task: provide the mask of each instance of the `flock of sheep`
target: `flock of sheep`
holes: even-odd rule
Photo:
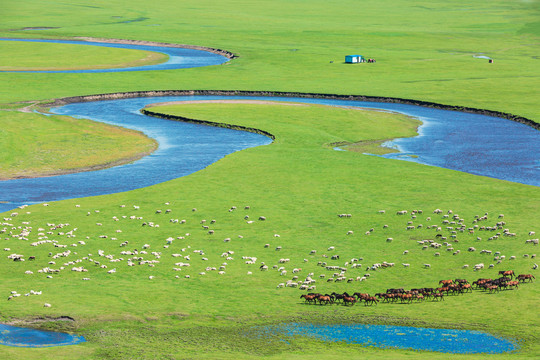
[[[230,245],[243,240],[243,235],[227,236],[221,239],[222,247],[213,242],[211,253],[204,249],[205,240],[220,240],[215,228],[217,220],[197,218],[197,208],[182,211],[186,219],[172,217],[178,210],[169,209],[170,203],[165,203],[168,208],[152,210],[152,214],[143,213],[137,205],[120,205],[118,214],[106,219],[100,215],[100,210],[86,211],[87,221],[97,218],[92,236],[80,233],[77,227],[69,223],[47,222],[37,225],[25,220],[24,207],[3,218],[0,229],[7,260],[21,263],[17,268],[26,275],[54,279],[58,273],[85,273],[80,280],[87,281],[100,272],[113,276],[118,272],[127,272],[132,267],[152,268],[170,265],[171,277],[190,279],[215,273],[226,278],[230,264],[242,263],[246,276],[251,276],[256,271],[272,279],[284,278],[277,282],[277,288],[293,288],[314,292],[318,286],[330,291],[338,283],[358,283],[368,281],[374,272],[399,266],[405,270],[413,267],[428,269],[440,264],[438,258],[476,252],[485,256],[486,263],[464,263],[460,266],[475,271],[504,266],[518,258],[518,254],[506,254],[496,248],[503,238],[513,241],[517,235],[508,228],[502,213],[493,218],[486,213],[467,220],[450,210],[444,212],[438,208],[425,216],[422,210],[399,210],[394,215],[403,220],[402,227],[393,233],[396,239],[407,240],[408,247],[384,260],[369,261],[361,256],[344,258],[340,253],[352,253],[337,240],[334,246],[306,249],[304,254],[287,252],[287,242],[282,242],[278,233],[264,235],[257,255]],[[380,237],[378,228],[371,227],[361,235],[355,235],[355,229],[344,231],[343,237],[360,237],[383,242],[394,250],[397,242],[391,237]],[[125,222],[134,222],[138,227],[147,229],[148,241],[141,242],[120,226]],[[244,206],[242,216],[235,219],[249,225],[267,221],[265,216],[250,216],[250,206]],[[424,259],[434,259],[417,264],[406,261],[414,246],[425,252]],[[532,248],[539,243],[534,231],[530,231],[524,245]],[[170,237],[153,236],[152,229],[170,230]],[[354,216],[350,214],[338,214],[339,221],[347,222]],[[21,296],[16,290],[11,290],[8,301]],[[536,254],[519,254],[521,259],[534,259]],[[159,277],[148,271],[147,279],[159,281]],[[104,247],[95,251],[84,250],[92,244],[95,250],[97,244]],[[417,230],[421,230],[421,239],[411,240]],[[41,295],[41,291],[32,290],[24,295]],[[242,212],[234,205],[227,212]],[[379,217],[388,216],[384,210],[379,210]],[[50,252],[39,251],[35,248],[45,248]],[[239,275],[237,265],[232,274]],[[384,224],[381,229],[389,229],[389,225]],[[96,235],[102,227],[108,229]],[[269,239],[273,239],[274,245],[270,246]],[[182,229],[192,230],[181,234]],[[190,244],[199,244],[193,249]]]

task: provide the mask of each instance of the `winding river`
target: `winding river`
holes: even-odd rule
[[[36,39],[20,39],[0,38],[0,41],[14,41],[55,43],[77,45],[107,47],[127,49],[142,50],[156,52],[168,55],[168,61],[159,64],[120,68],[98,69],[71,70],[13,71],[2,71],[5,72],[42,73],[93,73],[116,72],[163,70],[169,70],[218,65],[230,61],[227,57],[208,51],[186,48],[138,44],[112,43],[107,42],[74,40],[58,40]]]
[[[150,155],[133,163],[102,170],[42,178],[0,181],[0,211],[7,211],[20,205],[113,193],[145,187],[187,175],[204,168],[233,152],[247,148],[271,143],[271,139],[263,135],[228,129],[153,118],[141,114],[139,110],[148,104],[175,101],[219,100],[248,99],[254,100],[299,102],[335,106],[349,106],[394,111],[417,117],[424,122],[419,129],[419,136],[395,140],[391,143],[399,149],[400,153],[387,154],[383,157],[407,160],[540,187],[540,132],[526,125],[500,118],[410,105],[313,98],[272,97],[252,96],[201,96],[181,96],[147,97],[75,103],[52,109],[53,113],[90,119],[141,131],[159,142],[159,149]]]

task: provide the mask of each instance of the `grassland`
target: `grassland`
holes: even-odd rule
[[[157,143],[140,132],[103,124],[99,124],[88,120],[75,119],[59,116],[48,116],[36,114],[31,115],[16,111],[0,112],[0,118],[3,125],[0,134],[2,141],[0,148],[0,179],[22,178],[26,177],[47,176],[84,170],[94,170],[133,161],[152,152],[157,147]]]
[[[0,71],[33,71],[56,70],[72,70],[118,68],[139,66],[157,64],[167,61],[167,55],[159,53],[147,51],[80,45],[58,44],[50,43],[6,41],[2,43],[2,52],[0,52]]]
[[[2,358],[109,359],[128,358],[294,358],[319,357],[341,359],[345,357],[448,359],[448,354],[369,348],[297,338],[285,343],[276,338],[260,338],[244,335],[251,327],[288,321],[385,323],[457,328],[480,329],[519,340],[519,352],[489,357],[525,359],[538,357],[538,283],[526,284],[515,291],[449,297],[446,302],[354,308],[306,306],[299,301],[299,289],[275,287],[286,279],[275,271],[261,272],[256,265],[246,265],[241,256],[254,256],[272,266],[281,258],[291,258],[286,268],[302,267],[301,275],[323,271],[316,264],[332,245],[343,261],[362,256],[364,266],[383,261],[396,262],[395,267],[371,273],[368,281],[352,284],[317,282],[317,291],[382,291],[388,287],[434,286],[443,277],[494,277],[502,267],[521,273],[531,273],[533,246],[525,243],[529,231],[538,229],[540,194],[538,188],[426,166],[328,149],[328,143],[388,138],[409,130],[370,123],[368,117],[339,125],[347,116],[317,108],[204,104],[162,110],[196,118],[255,127],[277,135],[274,144],[235,153],[198,173],[155,186],[121,194],[66,201],[22,209],[6,223],[51,231],[47,223],[70,223],[65,229],[46,235],[69,248],[54,248],[51,244],[29,247],[40,236],[33,230],[29,242],[4,235],[2,247],[37,259],[33,262],[0,261],[0,292],[42,290],[44,295],[0,302],[0,314],[4,320],[66,315],[76,318],[76,323],[50,322],[38,326],[82,333],[89,342],[76,346],[42,349],[0,348]],[[315,92],[399,97],[509,112],[540,122],[538,103],[538,2],[465,2],[345,1],[337,4],[320,1],[228,2],[200,1],[196,4],[134,1],[129,9],[124,2],[93,2],[91,6],[32,1],[5,3],[1,36],[69,38],[75,36],[111,37],[202,45],[230,50],[241,57],[221,66],[174,71],[107,74],[1,74],[0,105],[6,109],[14,108],[13,102],[112,92],[163,89],[228,89]],[[501,212],[516,237],[488,241],[483,233],[458,234],[460,256],[442,250],[440,258],[418,246],[416,240],[433,239],[435,233],[427,228],[429,215],[433,224],[442,224],[442,216],[431,214],[435,208],[457,212],[470,226],[475,216],[488,212],[490,226]],[[63,266],[64,258],[49,265],[49,252],[73,251],[65,262],[88,255],[109,267],[103,270],[89,262],[76,263],[89,269],[88,274],[65,270],[49,279],[36,271],[45,266]],[[97,250],[126,259],[119,251],[139,249],[149,243],[147,258],[161,261],[154,267],[107,262]],[[494,268],[476,272],[461,266],[495,261],[479,249],[499,250],[508,258]],[[344,65],[344,54],[359,53],[377,60],[376,64]],[[182,248],[190,252],[192,267],[176,272],[172,269]],[[416,219],[395,216],[396,210],[424,209],[424,214]],[[204,269],[228,262],[225,276]],[[211,236],[199,223],[216,219]],[[41,31],[16,31],[31,26],[59,27]],[[458,359],[484,359],[486,355],[452,355]],[[222,260],[221,253],[233,250],[235,261]],[[407,220],[425,227],[406,232]],[[57,234],[77,228],[75,239]],[[473,56],[481,54],[495,59],[494,65]],[[23,113],[19,121],[32,121],[36,115]],[[186,219],[186,224],[169,223],[170,218]],[[352,213],[350,220],[337,218],[339,213]],[[203,249],[207,262],[192,250]],[[140,226],[151,221],[161,227]],[[399,266],[403,261],[412,264],[408,269]],[[465,251],[470,245],[478,248],[476,252]],[[162,251],[160,260],[150,251]],[[320,259],[308,254],[315,248]],[[245,214],[256,222],[247,225]],[[176,239],[165,249],[168,237]],[[28,66],[42,66],[40,59]],[[432,269],[420,268],[427,261]],[[129,247],[118,246],[127,239]],[[23,274],[33,268],[34,275]]]

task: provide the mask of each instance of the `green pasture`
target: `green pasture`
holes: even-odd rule
[[[520,273],[530,273],[536,248],[525,241],[538,224],[532,215],[538,213],[538,188],[446,170],[350,152],[336,152],[325,146],[331,142],[410,136],[417,123],[402,116],[330,107],[238,104],[191,104],[151,109],[196,118],[264,129],[276,135],[275,143],[235,153],[193,175],[148,188],[113,195],[59,202],[16,210],[17,215],[7,214],[7,222],[18,230],[7,229],[2,246],[14,253],[37,257],[35,261],[15,262],[5,259],[0,264],[2,273],[11,274],[1,285],[6,296],[13,290],[23,293],[33,289],[44,293],[40,296],[21,297],[0,303],[5,320],[67,315],[77,318],[77,323],[47,323],[39,325],[83,334],[89,342],[62,350],[5,349],[11,357],[66,356],[86,358],[184,358],[196,351],[198,357],[218,358],[267,356],[281,358],[365,352],[366,356],[406,358],[412,353],[399,350],[379,350],[343,344],[326,344],[293,338],[287,346],[276,337],[257,339],[254,327],[290,321],[331,322],[359,322],[484,330],[519,341],[521,352],[497,357],[531,357],[538,352],[535,329],[538,288],[535,282],[493,295],[480,291],[460,296],[450,296],[443,302],[427,302],[407,305],[383,304],[371,307],[315,306],[303,305],[298,288],[276,288],[297,274],[302,281],[311,272],[319,292],[380,292],[392,287],[435,287],[440,279],[495,277],[499,270],[511,268]],[[472,227],[475,215],[489,214],[483,225],[492,227],[503,213],[507,228],[519,236],[488,240],[493,231],[460,232],[455,243],[442,221],[450,209]],[[370,273],[368,280],[339,283],[325,281],[335,273],[317,265],[319,261],[342,266],[353,258],[363,258],[361,271],[348,266],[347,277],[355,278]],[[440,225],[458,255],[443,249],[422,249],[417,240],[439,239],[429,225]],[[147,264],[128,266],[127,259],[134,256],[160,261],[152,267]],[[36,270],[49,266],[54,269],[81,258],[50,278]],[[27,241],[6,236],[20,232],[27,222],[33,229]],[[492,269],[487,269],[495,256],[479,253],[485,249],[507,257]],[[372,271],[365,267],[386,261],[395,263],[394,267]],[[63,248],[47,243],[32,247],[37,240],[56,240]],[[142,251],[147,243],[147,254],[123,255],[121,251]],[[476,273],[471,267],[482,262],[487,268]],[[284,266],[288,273],[283,276],[272,265]],[[413,220],[410,212],[416,208],[424,211]],[[248,265],[243,257],[257,257],[254,265]],[[52,258],[55,254],[70,250],[68,257]],[[89,272],[69,271],[76,266],[84,266]],[[461,355],[465,359],[482,358],[486,355]],[[428,357],[445,358],[445,354],[425,353]],[[262,261],[271,268],[267,271],[258,270]],[[512,202],[497,194],[512,193]],[[322,257],[340,254],[340,261]],[[408,209],[406,216],[397,216],[396,211]],[[352,218],[338,218],[341,213],[350,213]],[[57,225],[69,223],[64,228],[50,230]],[[405,230],[410,220],[416,229]],[[225,262],[225,275],[217,274]],[[443,214],[432,214],[437,208],[445,210]],[[232,259],[221,256],[230,250]],[[431,269],[423,269],[423,263],[430,263]],[[294,267],[303,270],[293,275]],[[281,258],[291,260],[280,265]],[[44,309],[44,301],[53,305]],[[80,355],[72,348],[82,348]],[[174,238],[166,249],[167,239]],[[477,251],[466,251],[472,245]],[[183,268],[179,262],[191,264]]]
[[[258,128],[276,135],[275,143],[234,153],[192,175],[147,188],[117,194],[37,205],[4,213],[0,249],[9,249],[0,260],[0,294],[6,299],[14,289],[22,296],[0,302],[0,319],[5,322],[69,316],[77,321],[44,321],[30,326],[80,333],[89,341],[80,345],[37,349],[0,347],[1,359],[58,359],[295,358],[448,359],[449,354],[373,348],[294,337],[283,343],[278,336],[258,337],[255,327],[289,322],[392,324],[481,330],[516,340],[521,349],[514,353],[488,356],[498,359],[531,359],[539,357],[537,282],[522,284],[517,290],[449,296],[442,302],[345,307],[303,305],[298,288],[276,288],[282,282],[313,273],[318,292],[381,292],[390,287],[430,287],[442,279],[496,277],[499,270],[513,269],[517,273],[531,273],[537,247],[526,242],[530,230],[539,233],[539,188],[428,166],[364,155],[360,152],[331,151],[331,144],[364,142],[413,135],[418,123],[403,116],[328,107],[239,104],[194,104],[153,109],[193,118]],[[127,91],[181,89],[266,90],[398,97],[508,112],[539,122],[538,1],[354,1],[254,1],[142,2],[100,1],[69,3],[31,1],[3,3],[0,37],[43,38],[103,37],[199,45],[229,50],[240,56],[224,65],[169,71],[75,74],[0,73],[0,118],[2,163],[9,167],[16,155],[25,159],[35,139],[43,140],[45,120],[70,134],[84,134],[89,123],[14,111],[31,102],[70,96]],[[40,44],[0,42],[0,66],[71,67],[133,63],[147,55],[124,50],[94,49],[82,56],[82,46],[54,45],[54,57]],[[517,236],[487,240],[501,230],[458,233],[454,243],[443,217],[451,209],[471,228],[476,215],[489,217],[476,225],[492,226],[501,221]],[[348,266],[347,277],[370,275],[367,281],[325,282],[334,273],[316,265],[320,261],[345,266],[345,262],[361,256],[361,271]],[[422,250],[416,241],[440,239],[430,225],[438,225],[457,255],[443,248]],[[375,64],[344,65],[344,56],[357,53],[378,60]],[[79,137],[81,152],[106,140],[95,136],[88,142]],[[365,267],[386,261],[396,266],[369,272]],[[48,277],[37,271],[46,267],[63,270]],[[451,355],[457,359],[486,359],[485,355]],[[24,263],[6,259],[11,253],[24,254]],[[31,225],[28,241],[15,236]],[[55,239],[62,248],[48,242],[32,247],[31,243]],[[493,256],[498,250],[506,257],[498,265]],[[285,266],[287,274],[282,277],[272,265]],[[241,256],[258,257],[252,266]],[[50,142],[55,151],[63,147],[60,141]],[[261,261],[270,266],[270,271],[259,271]],[[471,267],[481,262],[486,268],[476,272]],[[128,267],[128,257],[143,257]],[[32,290],[43,291],[42,295],[23,296]],[[155,259],[154,267],[138,262]],[[424,210],[413,220],[411,210]],[[47,30],[23,30],[32,27],[51,27]],[[69,249],[68,257],[52,257]],[[230,250],[233,261],[220,256]],[[493,64],[474,55],[494,58]],[[339,254],[340,261],[322,257]],[[82,265],[88,272],[70,271]],[[395,215],[399,210],[409,210],[406,216]],[[353,214],[351,218],[338,218],[341,213]],[[120,254],[137,249],[138,255]],[[174,264],[189,261],[189,268]],[[415,230],[405,230],[411,220]]]
[[[44,176],[75,171],[82,168],[89,169],[132,161],[153,151],[158,143],[139,132],[119,127],[98,123],[91,121],[58,116],[31,115],[14,111],[0,113],[0,120],[3,126],[0,130],[2,141],[0,156],[0,179],[6,179],[24,177]]]
[[[83,45],[74,45],[64,44],[5,41],[2,45],[0,56],[0,71],[48,70],[71,70],[130,67],[155,64],[164,62],[168,59],[166,55],[154,52]]]

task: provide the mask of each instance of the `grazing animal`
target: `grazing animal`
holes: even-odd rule
[[[317,298],[318,301],[321,306],[324,302],[325,306],[327,304],[331,304],[332,302],[332,298],[328,295],[322,295]]]
[[[449,279],[450,280],[441,280],[440,279],[439,284],[443,285],[443,287],[447,285],[449,285],[454,283],[453,280]]]
[[[512,270],[508,270],[506,271],[502,270],[498,272],[499,275],[508,276],[512,279],[514,275],[514,271]]]
[[[525,282],[525,280],[529,280],[529,282],[532,282],[535,277],[531,274],[521,274],[517,276],[517,280],[520,281]]]
[[[300,299],[304,298],[306,303],[316,303],[317,297],[315,294],[304,294],[300,296]]]
[[[353,296],[344,296],[343,299],[343,303],[345,306],[350,305],[354,305],[357,301],[357,299]]]
[[[366,306],[375,304],[376,306],[379,301],[376,297],[372,296],[370,296],[365,299],[364,300]]]

